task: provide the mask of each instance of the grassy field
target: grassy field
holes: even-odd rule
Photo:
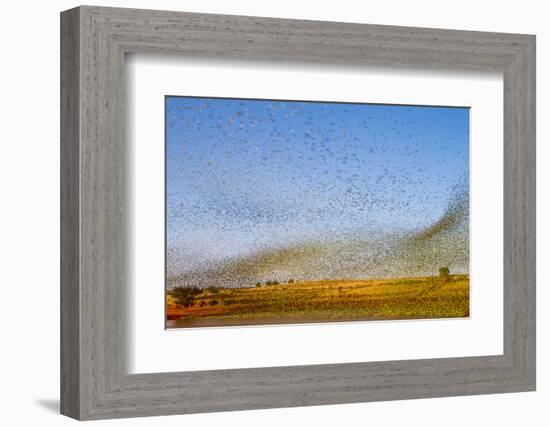
[[[190,305],[186,307],[177,304],[171,292],[167,291],[167,328],[213,326],[298,323],[362,320],[380,320],[434,318],[469,317],[469,276],[461,275],[453,275],[447,280],[436,277],[426,277],[372,280],[334,280],[301,282],[249,288],[213,288],[202,290],[192,298]]]

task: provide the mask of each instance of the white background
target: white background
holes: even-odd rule
[[[503,214],[502,75],[498,73],[433,71],[413,69],[394,70],[383,67],[364,67],[354,70],[343,67],[295,66],[271,62],[194,60],[133,54],[127,59],[128,95],[127,103],[131,174],[131,201],[128,217],[131,224],[130,289],[130,372],[137,373],[319,364],[502,354],[502,240]],[[471,290],[470,318],[369,322],[338,322],[330,324],[282,325],[164,330],[164,121],[164,98],[165,94],[180,95],[365,102],[401,104],[470,106],[470,241],[471,245],[470,264]],[[217,348],[232,348],[221,356]]]
[[[59,91],[59,11],[79,4],[72,1],[31,2],[8,2],[3,5],[1,33],[3,46],[0,86],[1,126],[0,186],[2,205],[0,212],[1,308],[2,346],[0,361],[4,370],[0,390],[2,406],[1,419],[3,425],[63,426],[74,422],[58,415],[59,353]],[[163,425],[212,426],[347,425],[421,426],[516,425],[545,426],[549,424],[550,374],[547,361],[550,338],[547,325],[550,321],[547,283],[550,275],[544,265],[549,255],[549,229],[543,218],[550,218],[549,171],[542,168],[550,161],[550,148],[542,142],[549,139],[549,126],[542,119],[550,115],[548,80],[550,73],[549,27],[544,2],[532,0],[517,2],[464,0],[459,3],[436,0],[365,2],[342,0],[331,2],[284,0],[273,1],[215,0],[157,1],[96,1],[103,5],[326,20],[493,31],[537,33],[538,195],[538,392],[314,407],[108,421],[106,425],[135,426]]]

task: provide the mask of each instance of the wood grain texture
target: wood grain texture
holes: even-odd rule
[[[61,23],[61,109],[60,113],[61,121],[60,135],[61,139],[60,155],[61,173],[61,219],[61,263],[60,267],[61,285],[61,353],[60,385],[61,389],[61,412],[76,418],[80,413],[80,386],[79,375],[80,371],[79,340],[80,297],[79,292],[79,181],[79,98],[80,94],[79,69],[79,14],[77,9],[64,13]]]
[[[94,419],[297,406],[535,390],[535,37],[526,35],[460,31],[156,11],[89,7],[85,6],[62,13],[61,176],[62,202],[62,366],[61,389],[62,413],[78,419]],[[384,65],[457,70],[487,70],[504,72],[504,154],[505,158],[504,199],[504,355],[496,356],[381,362],[128,375],[125,366],[126,349],[125,298],[129,273],[126,259],[128,236],[125,215],[127,203],[126,166],[124,55],[128,53],[174,54],[187,56],[334,64],[356,67],[364,65]]]

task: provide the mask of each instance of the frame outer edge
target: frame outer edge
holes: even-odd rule
[[[531,261],[532,276],[529,285],[531,293],[528,304],[531,308],[528,327],[529,333],[529,344],[531,351],[527,366],[528,370],[528,382],[532,391],[537,391],[537,380],[536,376],[537,370],[537,343],[536,314],[537,310],[536,297],[536,267],[537,263],[536,250],[536,211],[536,112],[536,36],[532,34],[528,48],[528,66],[527,77],[529,86],[528,91],[528,133],[527,137],[530,147],[530,172],[529,176],[530,184],[530,194],[528,210],[532,212],[529,225],[530,241],[529,239],[530,251],[528,257]]]
[[[522,297],[525,310],[522,314],[524,325],[523,371],[525,376],[526,390],[536,391],[536,36],[527,36],[525,47],[521,56],[522,68],[517,77],[524,89],[524,93],[519,112],[523,118],[520,143],[522,145],[520,162],[518,166],[520,170],[519,174],[522,184],[523,199],[522,201],[523,209],[521,217],[518,213],[518,221],[523,218],[525,222],[524,229],[519,233],[522,238],[523,253],[520,255],[525,263],[524,282],[524,293]]]
[[[60,92],[60,116],[61,120],[60,139],[60,162],[61,166],[60,181],[61,190],[60,209],[61,250],[60,276],[61,280],[60,295],[60,374],[60,413],[79,420],[81,414],[80,359],[80,263],[79,237],[80,219],[79,213],[80,181],[80,27],[80,10],[76,8],[60,13],[61,29],[60,38],[61,54],[60,75],[61,79]]]
[[[407,369],[436,363],[442,366],[427,369],[426,382],[440,367],[449,367],[446,360],[404,361],[397,366],[384,362],[383,377],[365,372],[353,387],[340,380],[340,367],[321,384],[315,385],[308,376],[321,368],[303,367],[303,374],[297,367],[264,369],[265,375],[285,373],[297,382],[288,391],[292,395],[306,394],[289,403],[290,396],[273,398],[272,391],[264,390],[270,383],[269,378],[246,372],[174,373],[173,383],[166,381],[166,375],[150,374],[120,378],[118,374],[124,364],[116,338],[121,331],[115,324],[120,317],[111,313],[118,303],[120,280],[112,274],[123,266],[107,255],[120,253],[122,246],[113,248],[105,244],[116,240],[121,213],[115,198],[122,189],[96,197],[111,181],[122,182],[123,175],[112,171],[121,154],[114,146],[123,132],[112,118],[123,111],[110,89],[121,90],[118,57],[125,48],[117,43],[137,38],[136,47],[172,53],[187,50],[171,42],[190,21],[199,27],[199,34],[209,25],[229,25],[231,20],[271,27],[278,21],[288,24],[291,20],[108,8],[83,6],[62,13],[61,120],[61,256],[61,413],[79,419],[96,419],[297,406],[533,390],[535,386],[535,274],[534,270],[535,194],[534,170],[535,148],[535,52],[533,36],[390,27],[383,28],[361,24],[340,24],[364,37],[374,28],[385,38],[384,31],[406,32],[407,38],[430,36],[429,44],[443,42],[452,47],[466,36],[490,53],[492,44],[499,53],[482,62],[481,69],[508,68],[510,97],[504,108],[512,122],[507,126],[510,157],[505,162],[505,180],[509,185],[509,237],[514,243],[508,268],[514,273],[508,291],[509,306],[505,308],[505,327],[514,331],[505,335],[505,358],[472,358],[477,364],[470,374],[462,372],[467,360],[458,359],[447,375],[460,381],[455,384],[432,386],[407,377]],[[429,50],[413,63],[425,64],[436,57],[440,49]],[[468,52],[460,51],[453,61],[460,61],[469,68],[473,65]],[[305,21],[317,28],[337,30],[334,24]],[[400,375],[410,382],[400,386],[391,385]],[[204,399],[215,395],[221,400],[214,407]],[[107,262],[107,269],[97,268],[94,262]],[[193,387],[185,389],[181,384],[192,379]],[[155,37],[154,46],[146,45],[147,37]],[[116,283],[116,289],[105,289],[106,283]],[[405,42],[395,41],[397,48]],[[293,56],[291,51],[280,55]]]

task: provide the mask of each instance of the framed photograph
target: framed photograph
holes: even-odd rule
[[[166,268],[167,328],[175,328],[364,320],[384,320],[469,317],[469,107],[364,104],[336,102],[184,97],[167,95],[165,107],[166,132]]]
[[[535,36],[477,32],[82,6],[61,13],[61,413],[77,419],[99,419],[527,391],[535,389]]]

